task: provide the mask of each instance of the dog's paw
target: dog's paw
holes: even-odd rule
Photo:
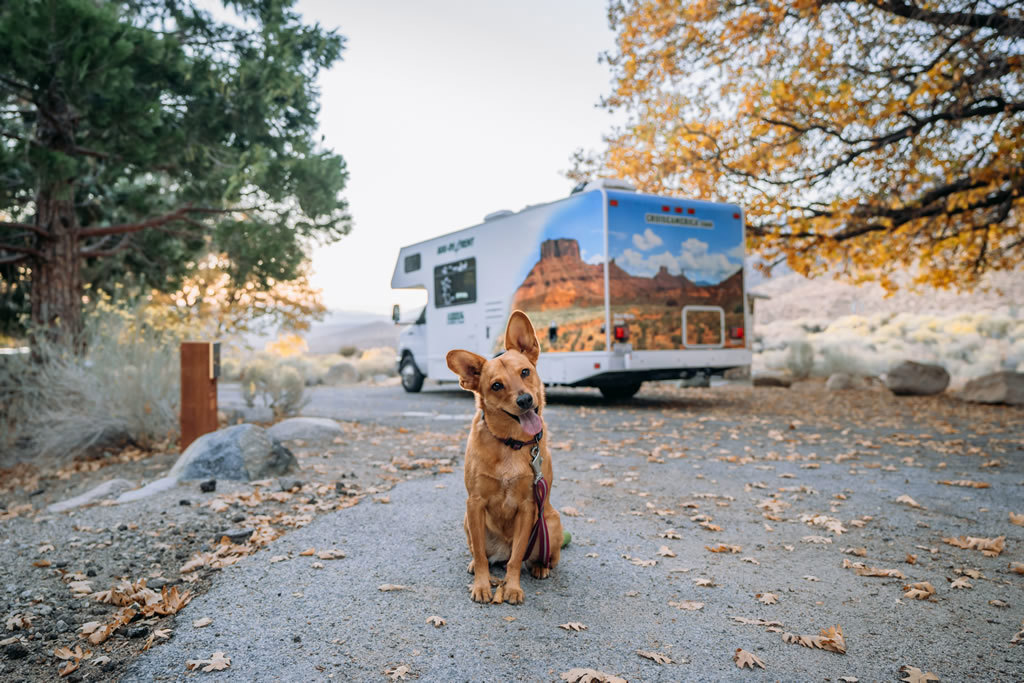
[[[471,559],[467,567],[467,572],[471,574],[475,573],[474,572],[474,560]]]
[[[550,573],[550,569],[540,564],[531,565],[529,569],[532,576],[537,579],[545,579],[549,577]]]
[[[474,602],[483,603],[490,603],[492,599],[492,594],[490,586],[486,583],[481,585],[474,583],[471,589],[471,597]]]
[[[504,601],[510,604],[522,604],[524,600],[524,592],[521,587],[516,586],[514,587],[506,585],[504,588]]]

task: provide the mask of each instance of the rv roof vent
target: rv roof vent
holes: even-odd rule
[[[515,214],[510,210],[499,210],[485,215],[484,220],[485,222],[489,221],[506,216]]]
[[[601,178],[588,182],[584,188],[585,191],[604,188],[609,189],[631,191],[636,191],[635,185],[626,180],[610,178]]]

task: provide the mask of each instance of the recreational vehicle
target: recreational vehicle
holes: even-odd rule
[[[489,358],[502,352],[505,323],[513,309],[528,313],[538,333],[542,351],[537,369],[546,384],[596,387],[608,398],[627,398],[636,393],[643,381],[711,376],[751,362],[744,278],[744,222],[742,209],[735,205],[640,194],[624,181],[595,180],[567,198],[514,212],[504,211],[488,215],[481,224],[401,248],[391,287],[426,289],[427,306],[401,334],[397,362],[405,390],[419,392],[425,379],[457,382],[445,361],[447,351],[461,347]]]

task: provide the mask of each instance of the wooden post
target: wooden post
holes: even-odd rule
[[[217,430],[217,378],[220,368],[220,342],[182,342],[180,349],[180,364],[181,370],[180,449],[184,450],[198,437]]]

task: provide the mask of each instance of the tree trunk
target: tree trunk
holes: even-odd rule
[[[73,193],[70,187],[43,189],[37,196],[37,225],[49,231],[49,238],[38,241],[43,258],[34,260],[31,267],[31,301],[32,323],[49,339],[65,345],[77,347],[81,340],[82,325],[81,310],[82,297],[79,246],[79,227],[73,203]]]

